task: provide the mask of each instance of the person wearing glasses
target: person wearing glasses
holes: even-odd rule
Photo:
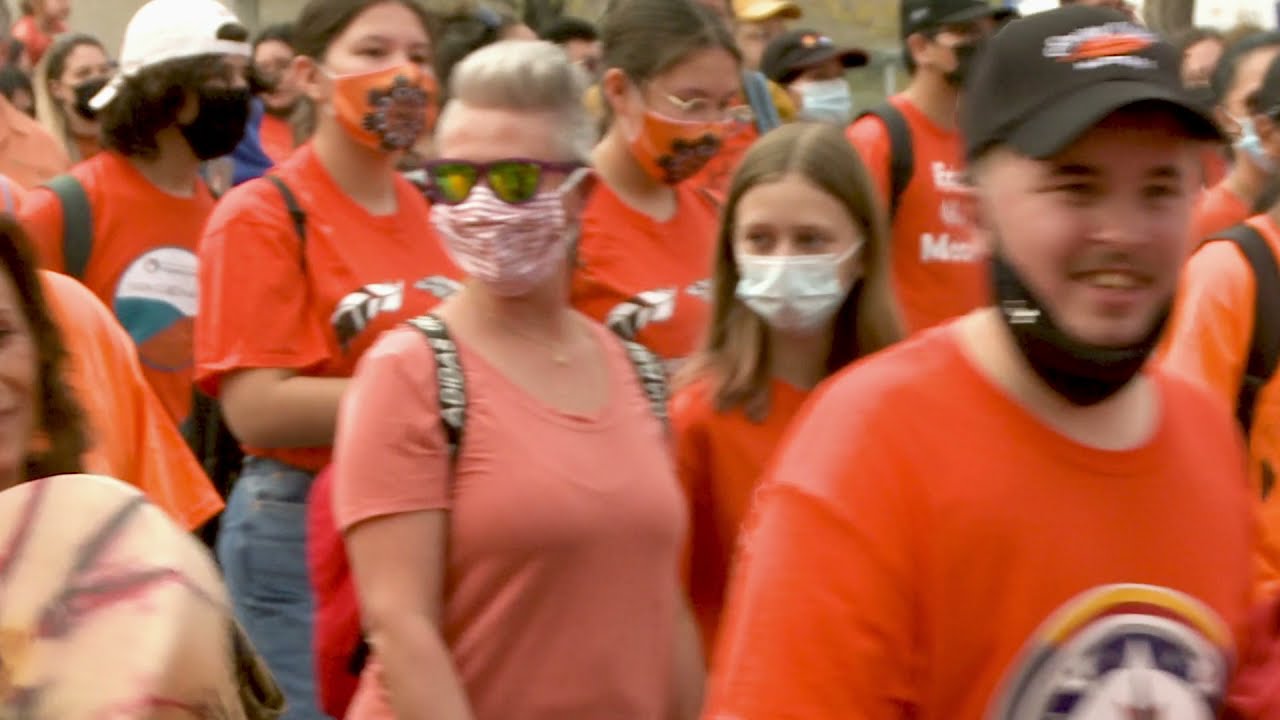
[[[199,268],[200,314],[196,330],[197,383],[220,401],[225,418],[247,453],[242,472],[229,498],[217,547],[238,616],[283,688],[290,706],[283,720],[321,718],[315,699],[311,640],[313,604],[307,573],[305,542],[306,501],[316,472],[329,463],[339,402],[357,361],[379,333],[431,307],[455,289],[458,273],[431,230],[428,206],[420,192],[396,172],[398,159],[430,125],[437,87],[426,11],[412,0],[310,0],[296,23],[293,75],[317,110],[315,136],[269,175],[237,186],[221,200],[204,231]]]
[[[442,241],[467,274],[463,289],[431,314],[453,340],[449,354],[415,327],[388,331],[361,361],[340,414],[336,445],[333,507],[345,534],[372,655],[347,720],[447,718],[481,720],[696,718],[703,676],[696,635],[676,573],[686,519],[663,428],[622,341],[571,307],[567,291],[577,224],[595,179],[587,165],[594,133],[581,99],[586,80],[559,47],[545,42],[507,41],[476,51],[457,66],[436,137],[440,158],[429,165],[435,202],[431,216]],[[451,445],[442,413],[463,396],[461,441]],[[463,391],[441,397],[437,367],[460,368]]]
[[[715,203],[686,180],[694,176],[719,152],[737,114],[745,110],[739,105],[741,57],[725,24],[707,7],[689,0],[615,0],[600,21],[604,68],[601,87],[607,113],[607,130],[591,157],[603,183],[584,211],[578,268],[573,281],[573,305],[628,339],[636,340],[673,364],[693,353],[708,322],[707,294],[717,222]]]

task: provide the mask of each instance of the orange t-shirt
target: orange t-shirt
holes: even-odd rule
[[[1133,450],[1109,451],[1081,445],[1054,431],[979,372],[961,350],[956,327],[949,324],[873,356],[821,386],[787,436],[743,535],[721,636],[707,719],[750,720],[769,718],[954,720],[1145,716],[1154,697],[1169,717],[1212,717],[1211,703],[1224,692],[1251,607],[1254,522],[1240,444],[1225,408],[1188,383],[1156,372],[1150,376],[1162,410],[1152,438]]]
[[[1248,359],[1254,324],[1254,298],[1256,283],[1251,267],[1238,246],[1231,242],[1221,241],[1202,245],[1184,266],[1174,313],[1162,345],[1161,362],[1165,368],[1203,385],[1231,408],[1236,406]],[[1257,395],[1249,441],[1250,468],[1254,487],[1261,491],[1263,467],[1280,474],[1280,378],[1273,377]],[[1280,575],[1280,499],[1273,493],[1262,505],[1268,578]],[[1280,258],[1280,228],[1266,215],[1257,215],[1246,221],[1266,238],[1276,256]]]
[[[581,218],[581,238],[572,290],[573,305],[587,315],[601,321],[624,338],[636,340],[668,362],[683,360],[698,347],[709,320],[708,294],[717,228],[717,216],[712,204],[688,182],[676,187],[677,207],[672,217],[663,223],[626,205],[607,185],[601,184],[593,194]]]
[[[0,172],[29,190],[68,170],[72,165],[63,144],[34,119],[16,108],[0,94]]]
[[[449,549],[440,628],[476,720],[657,720],[670,708],[678,586],[676,567],[686,521],[663,427],[656,419],[622,345],[598,324],[596,338],[605,350],[611,388],[606,406],[590,414],[568,414],[541,403],[460,341],[457,360],[465,377],[467,405],[463,445],[452,466],[440,422],[435,360],[421,332],[406,328],[387,333],[363,359],[342,406],[335,458],[334,511],[342,528],[387,515],[436,510],[449,510]],[[347,716],[350,720],[394,719],[375,650]]]
[[[915,170],[900,199],[898,211],[892,221],[891,261],[893,282],[907,332],[916,332],[990,303],[991,294],[985,253],[972,238],[970,192],[963,178],[963,148],[960,133],[939,127],[900,94],[888,101],[905,115],[911,133]],[[881,192],[887,208],[891,184],[891,158],[888,131],[878,118],[867,116],[853,123],[846,132]]]
[[[747,516],[753,494],[771,457],[808,394],[782,380],[771,381],[769,412],[762,422],[751,420],[740,407],[722,413],[715,408],[711,381],[705,378],[681,389],[670,400],[670,418],[675,439],[677,468],[690,506],[690,532],[688,542],[688,583],[690,597],[708,657],[714,645],[724,601],[728,574],[740,527]]]
[[[261,121],[259,133],[259,142],[265,154],[275,165],[279,165],[291,155],[295,148],[293,129],[288,120],[268,113],[264,113]]]
[[[1192,224],[1192,238],[1195,246],[1215,234],[1244,222],[1252,213],[1251,206],[1228,188],[1224,182],[1218,184],[1202,192],[1196,206]]]
[[[92,444],[84,459],[85,472],[107,475],[136,486],[185,528],[195,530],[219,512],[224,504],[144,377],[133,342],[111,313],[92,292],[68,276],[44,270],[40,274],[45,297],[68,350],[67,381],[85,411]]]
[[[412,184],[397,175],[398,212],[375,217],[344,193],[321,163],[310,144],[295,152],[275,173],[292,191],[307,216],[305,251],[278,189],[263,177],[233,188],[221,201],[207,224],[200,251],[201,310],[196,331],[197,383],[216,397],[220,379],[229,372],[251,368],[286,368],[307,376],[350,377],[358,359],[380,333],[426,311],[458,289],[461,273],[444,252],[429,221],[429,206]],[[329,461],[330,448],[270,449],[245,447],[246,452],[316,472]]]
[[[146,377],[178,425],[189,416],[192,393],[192,336],[197,305],[196,252],[201,230],[215,203],[203,181],[198,180],[192,197],[177,197],[155,187],[122,155],[109,150],[75,166],[70,172],[83,186],[89,202],[92,226],[92,249],[81,281],[111,309],[137,345]],[[39,252],[43,268],[65,273],[62,206],[56,195],[47,188],[36,188],[24,197],[20,217]]]
[[[28,59],[32,67],[38,64],[53,42],[54,37],[67,31],[66,25],[59,23],[47,32],[40,25],[40,21],[33,15],[23,15],[12,27],[11,33],[14,38],[22,41]]]

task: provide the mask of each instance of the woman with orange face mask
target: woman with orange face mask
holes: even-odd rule
[[[359,358],[381,332],[428,310],[455,289],[459,272],[436,241],[423,195],[396,172],[399,159],[431,125],[438,94],[426,12],[412,0],[310,0],[296,23],[294,71],[316,111],[317,124],[312,141],[295,151],[273,174],[238,186],[225,196],[208,222],[202,242],[199,273],[201,310],[196,330],[197,383],[220,400],[225,418],[246,452],[243,470],[231,493],[218,541],[218,552],[237,615],[282,686],[289,704],[284,720],[324,717],[316,706],[311,645],[313,601],[307,575],[305,544],[306,502],[316,473],[329,462],[339,401]]]
[[[707,294],[717,222],[715,205],[684,180],[696,175],[719,150],[738,110],[741,58],[724,23],[709,9],[689,0],[622,0],[612,4],[600,23],[604,68],[601,87],[608,114],[608,127],[592,158],[601,182],[583,216],[578,266],[573,282],[573,303],[579,310],[603,322],[625,338],[638,341],[672,364],[688,356],[698,345],[708,319]]]

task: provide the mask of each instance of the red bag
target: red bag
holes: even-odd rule
[[[343,718],[358,686],[360,673],[367,658],[367,648],[363,640],[358,601],[342,536],[336,524],[332,508],[332,466],[328,466],[315,477],[308,501],[307,534],[307,559],[309,576],[315,600],[313,640],[316,688],[323,710],[332,717]]]

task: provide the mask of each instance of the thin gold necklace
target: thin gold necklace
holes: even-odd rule
[[[567,366],[571,360],[566,349],[563,345],[548,341],[506,323],[495,315],[491,314],[491,318],[504,330],[543,347],[550,351],[552,359],[557,365]]]

